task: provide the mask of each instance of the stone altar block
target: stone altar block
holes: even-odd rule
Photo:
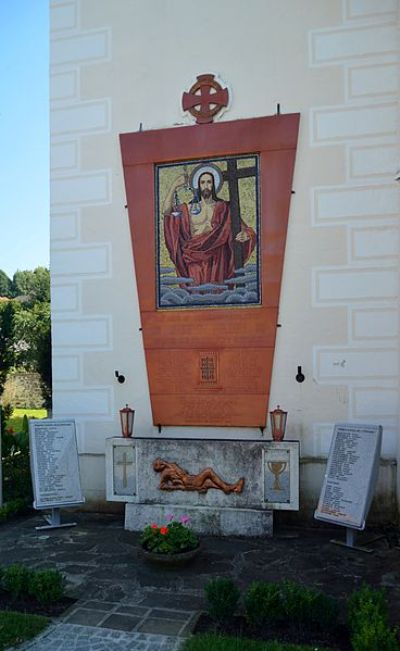
[[[252,440],[131,438],[114,437],[106,440],[106,487],[108,500],[126,502],[125,515],[125,529],[139,531],[150,522],[164,522],[169,514],[176,516],[188,515],[195,530],[199,533],[215,535],[242,535],[246,536],[273,535],[273,509],[298,509],[299,480],[299,441],[274,442],[257,439]],[[244,481],[243,491],[226,493],[221,489],[209,488],[200,490],[160,489],[160,474],[152,467],[155,459],[161,459],[169,463],[177,464],[192,477],[197,476],[207,468],[211,468],[225,483],[232,485],[243,477]]]

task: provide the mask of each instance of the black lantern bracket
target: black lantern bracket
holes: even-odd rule
[[[121,374],[120,374],[118,370],[115,370],[115,376],[117,380],[120,384],[123,384],[125,381],[125,376]]]

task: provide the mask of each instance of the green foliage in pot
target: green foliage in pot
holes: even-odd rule
[[[182,516],[178,521],[173,516],[169,516],[167,524],[161,525],[154,523],[147,525],[143,531],[140,538],[140,542],[145,550],[161,554],[175,554],[193,550],[199,546],[199,541],[198,537],[188,525],[189,521],[188,516]]]

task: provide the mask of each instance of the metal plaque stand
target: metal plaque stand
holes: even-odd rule
[[[59,528],[63,528],[75,526],[78,524],[76,522],[68,523],[61,523],[61,519],[60,508],[56,508],[51,509],[51,515],[45,515],[44,518],[48,523],[47,525],[37,526],[34,528],[37,530],[46,530]]]
[[[346,526],[346,542],[334,539],[329,540],[331,543],[346,547],[353,550],[357,551],[361,551],[367,553],[372,553],[374,550],[370,548],[362,546],[355,545],[356,531],[352,528]]]

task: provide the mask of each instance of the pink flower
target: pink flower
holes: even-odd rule
[[[160,534],[162,535],[166,535],[168,531],[167,527],[161,527],[160,530]]]
[[[158,525],[156,523],[152,523],[151,525],[151,529],[155,530],[158,529]]]
[[[168,521],[170,522],[174,520],[174,515],[172,514],[168,514],[167,517]]]
[[[190,517],[186,515],[182,515],[180,518],[180,522],[183,524],[187,524],[190,520]]]

